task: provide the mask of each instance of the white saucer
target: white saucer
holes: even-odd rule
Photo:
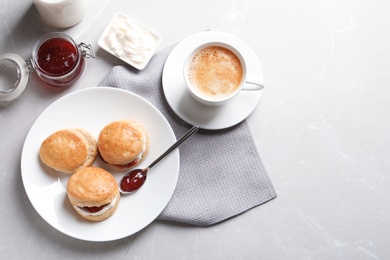
[[[229,44],[241,51],[247,62],[248,75],[252,75],[257,77],[263,82],[263,73],[261,65],[254,51],[245,43],[236,37],[227,33],[219,32],[205,31],[188,37],[176,45],[166,60],[163,71],[162,80],[163,91],[168,103],[174,112],[184,121],[192,125],[198,125],[201,129],[215,130],[227,128],[236,125],[245,119],[251,114],[258,104],[262,94],[262,90],[254,91],[243,91],[233,100],[225,105],[213,107],[201,104],[192,97],[187,89],[184,77],[183,68],[184,62],[187,56],[196,46],[209,41],[221,41]]]

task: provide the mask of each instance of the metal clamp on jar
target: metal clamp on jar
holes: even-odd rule
[[[61,33],[50,33],[41,37],[34,47],[31,58],[24,60],[20,56],[11,53],[0,55],[0,101],[10,101],[22,94],[26,87],[29,79],[29,74],[35,71],[40,79],[47,84],[56,87],[67,87],[73,84],[81,75],[84,68],[84,58],[95,58],[92,46],[84,43],[76,44],[72,38],[65,34]]]

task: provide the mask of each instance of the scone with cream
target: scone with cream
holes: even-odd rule
[[[83,218],[92,221],[102,221],[113,215],[117,208],[120,200],[120,195],[118,186],[116,181],[112,174],[102,168],[94,167],[87,167],[75,172],[69,179],[67,186],[67,195],[75,211]]]
[[[124,120],[117,120],[106,125],[101,131],[98,138],[98,147],[100,155],[105,162],[119,169],[132,167],[138,165],[146,156],[149,150],[149,141],[147,132],[142,125],[135,121],[126,119]]]
[[[41,160],[49,167],[65,173],[72,173],[78,170],[93,164],[98,152],[96,139],[86,130],[77,128],[58,130],[49,136],[42,142],[39,153]]]

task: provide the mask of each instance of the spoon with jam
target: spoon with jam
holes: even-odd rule
[[[143,169],[136,169],[132,170],[124,175],[121,180],[119,184],[119,189],[122,194],[128,194],[134,192],[140,188],[144,184],[146,180],[148,171],[167,155],[171,152],[176,148],[188,138],[199,130],[199,126],[193,126],[188,132],[169,148],[159,157],[154,161],[147,167]]]

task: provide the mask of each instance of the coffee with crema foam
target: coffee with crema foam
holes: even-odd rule
[[[218,46],[209,46],[198,51],[189,62],[188,71],[188,77],[192,87],[197,91],[203,95],[216,100],[229,96],[239,88],[243,75],[243,70],[242,65],[238,57],[231,51],[226,48]]]

